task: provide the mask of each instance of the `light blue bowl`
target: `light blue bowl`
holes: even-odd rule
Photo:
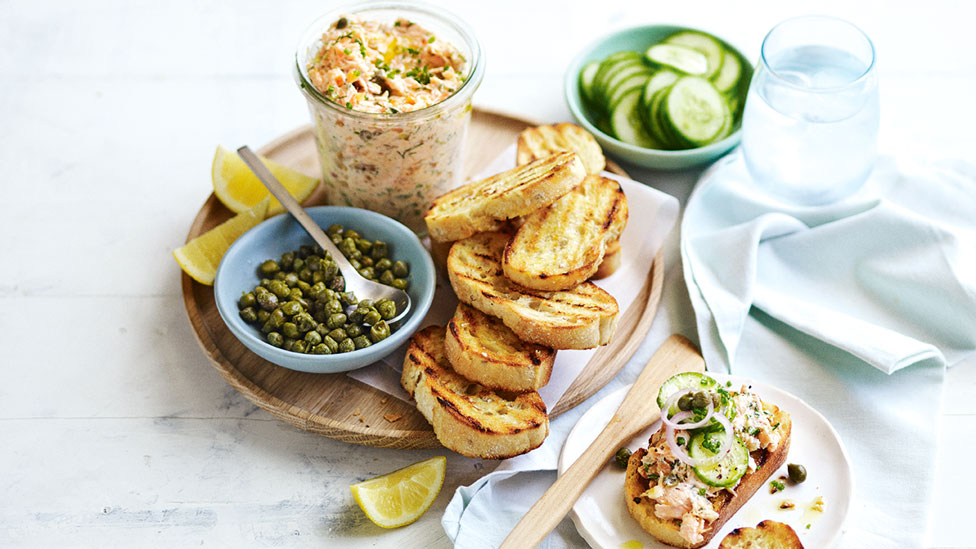
[[[388,242],[390,257],[407,262],[410,267],[408,292],[412,303],[412,310],[397,330],[389,337],[369,347],[347,353],[327,355],[300,354],[272,346],[264,340],[258,328],[243,321],[239,316],[237,303],[243,292],[251,291],[259,283],[258,266],[267,259],[278,259],[284,252],[296,250],[302,245],[313,245],[313,241],[290,215],[282,214],[265,221],[238,238],[226,252],[218,268],[214,284],[215,301],[220,315],[233,334],[249,349],[269,362],[294,370],[313,373],[333,373],[353,370],[373,363],[389,354],[405,343],[423,320],[432,303],[436,277],[432,259],[416,235],[402,224],[381,214],[357,208],[334,206],[307,207],[308,214],[322,227],[337,223],[357,231],[366,238]]]
[[[647,25],[627,29],[610,34],[590,44],[572,61],[566,73],[564,85],[567,102],[570,110],[577,122],[593,135],[605,150],[617,158],[642,167],[669,170],[686,168],[711,162],[725,154],[740,142],[742,128],[738,127],[731,135],[724,139],[699,148],[673,151],[643,148],[623,142],[605,133],[596,127],[580,94],[578,82],[581,69],[588,61],[600,61],[611,54],[622,51],[644,52],[647,48],[677,31],[699,29],[670,25]],[[751,63],[737,49],[723,42],[730,49],[737,52],[743,64],[743,75],[740,81],[739,92],[743,102],[752,76],[753,69]]]

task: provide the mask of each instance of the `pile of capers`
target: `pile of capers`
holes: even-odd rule
[[[396,316],[396,305],[390,299],[358,300],[353,292],[345,291],[345,281],[332,257],[319,246],[303,246],[297,250],[284,253],[278,261],[271,259],[265,261],[257,268],[261,281],[252,291],[244,293],[238,302],[239,314],[244,321],[259,326],[268,344],[298,353],[319,354],[345,353],[368,347],[390,336],[392,330],[386,322]],[[406,288],[409,269],[403,261],[392,262],[387,256],[387,246],[384,242],[364,240],[353,230],[345,230],[339,225],[332,225],[327,232],[358,271],[374,275],[378,268],[383,267],[379,281],[402,289]],[[357,307],[347,315],[344,310],[352,304]]]

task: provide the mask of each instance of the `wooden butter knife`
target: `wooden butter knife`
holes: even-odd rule
[[[660,411],[656,399],[660,385],[673,375],[683,372],[704,372],[704,361],[699,352],[688,339],[680,335],[673,335],[665,341],[648,362],[608,424],[587,449],[555,482],[529,510],[501,544],[500,549],[518,549],[538,546],[549,532],[562,520],[591,481],[621,446],[659,419]]]

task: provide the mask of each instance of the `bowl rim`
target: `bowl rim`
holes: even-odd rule
[[[577,83],[579,73],[586,58],[600,45],[619,35],[647,29],[668,28],[678,30],[688,30],[706,33],[719,39],[725,45],[736,51],[741,59],[749,63],[750,71],[754,72],[755,67],[742,52],[740,49],[723,38],[700,28],[668,23],[655,23],[628,27],[609,32],[591,41],[571,60],[564,76],[564,93],[570,112],[587,130],[598,138],[606,140],[630,153],[642,155],[658,155],[672,159],[691,158],[733,148],[741,137],[741,126],[722,140],[700,147],[678,150],[656,149],[641,147],[624,142],[596,127],[585,114]]]
[[[226,280],[227,265],[233,265],[237,257],[246,257],[244,250],[263,233],[293,223],[293,229],[304,232],[290,214],[285,213],[266,219],[236,239],[224,254],[218,267],[213,286],[214,300],[221,318],[234,336],[251,351],[274,364],[294,370],[294,363],[304,363],[309,367],[298,370],[315,373],[334,373],[362,368],[384,358],[402,345],[422,323],[432,304],[436,286],[436,271],[430,254],[414,232],[394,219],[379,213],[355,207],[329,205],[304,208],[312,218],[332,212],[341,212],[345,215],[370,218],[374,224],[389,228],[388,234],[399,234],[407,243],[420,251],[422,270],[416,264],[411,267],[411,285],[417,289],[418,299],[413,299],[412,310],[403,323],[391,336],[367,348],[347,353],[320,355],[297,353],[273,346],[257,335],[256,329],[239,318],[236,302],[228,303],[221,297],[225,292],[222,288]],[[414,276],[422,271],[425,276],[421,277]]]

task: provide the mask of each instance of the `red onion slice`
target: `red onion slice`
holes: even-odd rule
[[[713,414],[712,416],[725,428],[724,436],[721,444],[716,454],[707,458],[699,459],[693,458],[680,446],[676,443],[675,436],[675,430],[669,426],[665,427],[666,440],[673,455],[683,462],[693,467],[702,466],[710,466],[716,464],[727,455],[731,449],[734,439],[734,435],[732,426],[728,419],[721,414]]]
[[[673,429],[683,430],[700,428],[708,424],[713,414],[714,410],[713,404],[710,398],[707,407],[707,412],[703,419],[697,422],[691,423],[678,423],[694,415],[691,411],[678,412],[668,419],[667,413],[682,396],[693,392],[692,388],[683,390],[677,391],[668,398],[661,415],[662,422]]]

